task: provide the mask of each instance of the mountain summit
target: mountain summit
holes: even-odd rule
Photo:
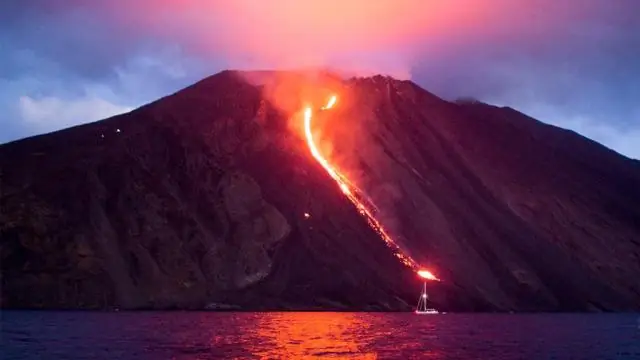
[[[349,181],[404,254],[437,274],[441,281],[427,285],[433,304],[444,310],[640,310],[640,164],[575,133],[547,125],[514,110],[475,102],[446,102],[412,83],[381,76],[345,79],[329,74],[224,71],[178,92],[124,115],[0,146],[2,306],[8,308],[155,308],[407,310],[413,305],[422,286],[413,269],[404,265],[311,153],[304,137],[302,108],[314,108],[313,136],[321,152]],[[337,105],[328,112],[320,108],[331,94],[338,94]]]

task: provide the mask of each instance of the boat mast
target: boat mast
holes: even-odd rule
[[[426,311],[427,309],[427,303],[426,284],[426,280],[423,284],[423,290],[421,294],[420,295],[417,307],[418,312],[419,311]]]
[[[427,301],[426,284],[426,280],[423,284],[423,290],[422,295],[423,299],[424,309],[426,312],[427,308]]]

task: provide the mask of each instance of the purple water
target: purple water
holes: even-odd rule
[[[517,315],[475,314],[415,315],[411,313],[222,313],[200,312],[65,312],[1,311],[2,359],[223,359],[290,359],[324,357],[331,358],[380,359],[640,359],[640,314],[545,314]]]

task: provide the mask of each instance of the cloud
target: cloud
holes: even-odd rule
[[[26,136],[54,130],[96,120],[132,109],[173,92],[208,75],[202,61],[184,54],[180,46],[173,44],[145,45],[100,71],[87,73],[71,71],[64,63],[64,59],[56,59],[39,52],[37,47],[13,50],[0,60],[0,105],[5,111],[0,120],[0,143],[14,140]]]
[[[598,118],[597,116],[587,116],[573,113],[568,109],[551,106],[543,103],[530,103],[520,107],[521,111],[535,118],[544,119],[548,123],[574,131],[600,143],[628,157],[640,159],[640,128],[633,125],[626,125],[619,122],[613,124],[605,119]],[[636,114],[635,119],[640,120]],[[640,114],[640,106],[637,113]]]
[[[557,125],[571,129],[583,135],[603,144],[618,152],[631,158],[640,159],[640,128],[622,127],[616,127],[608,125],[606,121],[596,120],[579,117],[577,118],[562,119],[561,121],[550,120]]]
[[[374,2],[366,0],[310,0],[303,2],[292,0],[272,0],[264,3],[248,0],[224,1],[218,0],[182,1],[168,0],[158,1],[142,0],[125,7],[117,2],[103,11],[117,27],[135,29],[136,36],[160,38],[182,44],[188,51],[210,58],[223,58],[234,67],[292,67],[343,64],[344,59],[353,60],[355,54],[359,64],[366,68],[391,62],[409,69],[451,54],[476,54],[467,60],[489,53],[510,56],[509,50],[546,55],[550,50],[561,53],[569,40],[586,40],[607,41],[609,45],[624,45],[613,43],[634,24],[629,12],[638,6],[630,2],[626,6],[605,4],[597,0],[583,0],[578,7],[570,0],[489,0],[481,2],[474,0],[378,0]],[[589,42],[577,41],[570,50],[589,47]]]
[[[605,57],[596,61],[597,65],[591,66],[575,58],[557,59],[555,54],[547,60],[537,59],[508,59],[502,58],[484,59],[477,63],[472,58],[468,67],[449,65],[461,71],[454,74],[449,71],[439,71],[447,76],[437,75],[438,71],[423,70],[425,78],[429,79],[426,87],[449,99],[453,99],[465,94],[483,101],[501,106],[510,106],[546,123],[573,130],[629,157],[640,159],[640,107],[634,98],[640,98],[640,72],[625,66],[624,57],[620,60]],[[591,60],[602,55],[596,54],[589,56]]]
[[[95,121],[133,110],[131,107],[121,106],[111,103],[103,99],[95,97],[87,97],[71,100],[65,100],[55,97],[46,97],[35,99],[28,96],[20,97],[18,106],[21,118],[26,123],[44,132],[50,131],[83,123]]]

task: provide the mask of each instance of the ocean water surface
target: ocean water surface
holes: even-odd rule
[[[454,314],[417,316],[411,313],[339,313],[317,312],[225,313],[203,312],[64,312],[42,311],[1,311],[2,359],[264,359],[338,358],[359,359],[640,359],[640,314]]]

